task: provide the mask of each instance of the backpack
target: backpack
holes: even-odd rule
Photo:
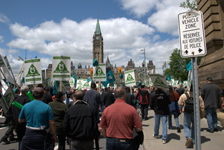
[[[185,105],[184,112],[191,113],[195,112],[194,111],[194,105],[193,98],[190,98],[188,94],[189,93],[185,93],[186,97],[187,95],[187,100],[185,101]]]

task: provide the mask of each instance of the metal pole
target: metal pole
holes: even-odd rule
[[[145,71],[144,82],[146,86],[146,66],[145,53],[145,48],[144,51],[144,63]]]
[[[201,150],[201,142],[200,125],[200,116],[199,99],[198,82],[197,65],[197,57],[192,57],[191,60],[192,64],[193,76],[193,91],[194,107],[194,123],[195,145],[195,150]]]

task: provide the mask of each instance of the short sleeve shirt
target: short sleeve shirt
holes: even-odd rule
[[[20,119],[24,119],[26,120],[26,124],[28,127],[32,127],[36,128],[45,129],[49,128],[49,120],[54,120],[54,116],[52,110],[50,106],[39,100],[33,100],[33,101],[24,105],[20,113],[19,117]]]
[[[124,102],[126,101],[122,100],[118,99],[120,100],[116,100],[114,104],[112,104],[106,108],[103,112],[100,123],[99,127],[103,128],[107,128],[106,131],[106,133],[107,137],[125,139],[133,139],[133,127],[137,128],[141,128],[142,126],[140,119],[136,110],[134,107]]]
[[[221,88],[215,84],[213,83],[209,83],[207,84],[206,84],[202,87],[201,92],[201,94],[205,97],[203,97],[205,108],[217,108],[219,101],[219,97],[221,96],[222,92]]]

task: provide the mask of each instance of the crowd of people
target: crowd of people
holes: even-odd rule
[[[36,86],[32,91],[33,99],[32,102],[26,94],[29,90],[27,86],[23,86],[20,88],[13,89],[17,97],[13,100],[23,105],[22,110],[12,104],[5,115],[8,120],[9,127],[1,141],[8,145],[11,141],[15,140],[13,130],[15,130],[19,144],[19,149],[23,150],[36,149],[54,150],[55,142],[58,141],[58,150],[65,150],[66,141],[72,150],[90,150],[94,148],[99,149],[99,143],[100,135],[106,138],[106,149],[109,150],[137,150],[139,145],[143,143],[144,137],[142,130],[142,123],[136,109],[136,103],[141,104],[141,113],[143,121],[148,119],[148,109],[150,108],[155,112],[154,119],[155,121],[153,138],[161,138],[164,145],[167,141],[167,130],[173,128],[172,123],[172,116],[174,116],[177,132],[181,132],[178,116],[182,113],[184,113],[183,127],[186,138],[185,146],[188,147],[195,142],[194,131],[193,89],[184,88],[181,83],[175,90],[171,85],[166,92],[161,88],[153,87],[147,88],[143,85],[139,88],[133,89],[128,87],[106,88],[99,92],[96,87],[96,83],[91,83],[91,90],[77,90],[73,88],[69,91],[65,93],[59,91],[52,95],[49,87],[45,87],[41,84]],[[212,78],[208,77],[207,82],[201,89],[199,98],[201,119],[206,116],[208,125],[207,131],[212,133],[218,130],[216,109],[220,107],[220,97],[224,104],[224,96],[222,90],[212,82]],[[162,120],[162,136],[159,135],[160,120]],[[167,128],[168,121],[168,129]]]

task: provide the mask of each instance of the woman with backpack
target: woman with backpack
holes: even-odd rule
[[[184,124],[183,122],[184,132],[186,137],[186,141],[185,146],[188,147],[190,146],[192,142],[195,143],[194,130],[194,114],[193,97],[193,89],[191,86],[190,91],[191,92],[187,92],[181,95],[179,99],[178,104],[181,106],[183,106],[182,112],[184,112]],[[199,96],[200,114],[200,115],[202,119],[205,115],[204,102],[201,96]],[[192,123],[192,128],[191,126]]]
[[[178,117],[180,114],[179,105],[178,107],[179,94],[175,91],[174,91],[172,86],[168,86],[169,90],[168,92],[171,102],[170,106],[169,104],[170,111],[169,120],[168,118],[169,125],[169,129],[172,129],[172,115],[174,115],[174,119],[176,124],[177,131],[178,133],[182,131],[180,129]]]

